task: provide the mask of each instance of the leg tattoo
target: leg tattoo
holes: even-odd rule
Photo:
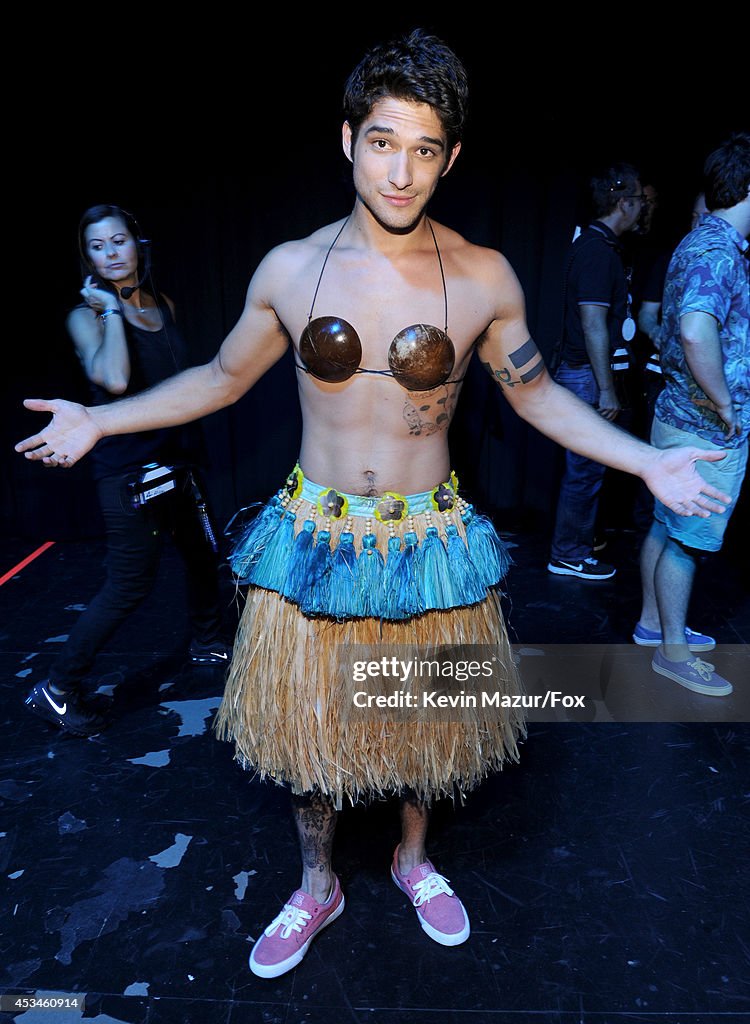
[[[337,813],[330,800],[317,791],[299,796],[292,795],[292,807],[300,842],[304,873],[319,873],[326,876],[330,871],[333,839],[337,820]]]

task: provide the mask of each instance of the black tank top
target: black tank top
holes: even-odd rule
[[[103,405],[134,395],[157,384],[187,367],[187,353],[185,344],[167,304],[157,298],[157,305],[162,318],[162,327],[156,331],[150,331],[134,325],[123,318],[131,369],[127,390],[122,395],[114,396],[99,385],[89,381],[94,405]],[[134,470],[151,462],[173,463],[188,461],[190,456],[187,439],[183,428],[164,428],[130,434],[108,436],[100,440],[91,452],[95,479]]]

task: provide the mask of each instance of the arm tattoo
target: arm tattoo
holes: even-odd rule
[[[481,364],[493,379],[501,386],[505,385],[510,387],[514,387],[516,382],[512,381],[512,375],[510,370],[505,366],[500,370],[494,369],[489,362],[482,362]]]
[[[540,356],[538,361],[534,364],[530,370],[521,375],[521,383],[528,383],[537,377],[544,369],[544,363]]]
[[[509,360],[515,370],[531,364],[528,370],[516,376],[508,365],[496,370],[489,362],[482,362],[482,365],[494,380],[501,386],[512,388],[519,384],[531,383],[544,370],[545,364],[533,340],[529,338],[522,346],[510,353]]]
[[[535,356],[539,355],[537,347],[530,337],[525,344],[510,354],[510,359],[513,365],[517,369],[529,362]]]

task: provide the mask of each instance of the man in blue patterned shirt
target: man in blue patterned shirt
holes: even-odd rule
[[[722,461],[701,464],[700,473],[733,497],[724,515],[698,520],[681,518],[656,500],[653,524],[641,551],[642,614],[632,637],[638,644],[655,647],[652,669],[695,692],[719,696],[731,693],[733,686],[695,653],[715,647],[713,638],[690,630],[685,623],[698,557],[721,548],[725,528],[739,495],[746,469],[750,428],[750,261],[747,254],[750,231],[750,134],[738,132],[711,153],[704,166],[707,213],[700,225],[683,239],[672,256],[665,283],[662,311],[661,360],[665,383],[656,405],[651,440],[656,447],[666,448],[689,444],[727,451]]]

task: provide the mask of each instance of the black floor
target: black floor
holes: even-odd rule
[[[624,672],[641,696],[635,703],[615,699],[615,683],[587,716],[532,714],[520,762],[492,778],[461,806],[438,805],[431,826],[429,854],[463,899],[473,921],[470,941],[455,949],[440,948],[420,931],[413,911],[389,879],[388,863],[397,838],[397,808],[388,802],[346,810],[340,817],[334,860],[348,900],[345,915],[317,939],[300,967],[276,981],[260,981],[246,967],[251,944],[298,883],[298,856],[284,792],[248,778],[210,729],[222,688],[221,669],[186,667],[184,599],[179,561],[168,551],[157,589],[100,657],[92,685],[112,701],[113,725],[98,737],[84,741],[60,734],[27,712],[22,702],[30,685],[41,679],[100,577],[103,547],[98,541],[57,543],[0,588],[0,684],[3,688],[0,853],[4,896],[0,909],[0,1020],[36,1024],[75,1021],[213,1024],[506,1024],[647,1024],[733,1024],[750,1019],[750,956],[747,701],[750,601],[740,560],[722,555],[701,569],[689,622],[720,641],[714,658],[735,684],[735,694],[722,700],[690,694],[650,673],[647,653],[629,642],[639,608],[637,553],[632,534],[611,535],[606,555],[620,568],[613,582],[591,584],[547,575],[545,537],[516,533],[506,605],[512,641],[532,659],[564,644],[611,652],[608,680]],[[10,993],[85,995],[85,1010],[9,1010]],[[0,543],[0,576],[31,552],[36,543],[11,539]]]

